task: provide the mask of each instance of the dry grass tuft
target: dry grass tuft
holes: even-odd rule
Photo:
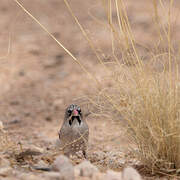
[[[135,151],[136,155],[146,167],[153,171],[172,172],[180,168],[180,159],[179,155],[180,151],[180,122],[179,111],[180,107],[179,94],[178,80],[173,80],[174,84],[170,88],[171,82],[169,78],[168,73],[158,74],[146,71],[140,71],[134,72],[123,72],[121,71],[115,75],[113,87],[107,89],[101,92],[96,102],[101,113],[108,114],[104,112],[110,112],[108,116],[122,124],[127,128],[128,136],[133,144],[137,145],[138,149],[139,150]]]
[[[119,48],[124,52],[124,50],[131,52],[122,56],[123,61],[120,65],[115,54],[114,55],[115,59],[110,78],[111,86],[107,87],[106,84],[104,89],[99,92],[96,101],[90,100],[99,109],[99,113],[109,112],[109,117],[115,120],[119,120],[119,123],[125,123],[130,140],[136,145],[138,149],[135,153],[136,157],[152,172],[167,173],[177,173],[180,168],[180,116],[179,81],[178,62],[177,64],[178,55],[174,49],[171,35],[171,18],[172,14],[171,11],[173,4],[172,0],[169,2],[168,9],[166,9],[168,19],[166,24],[162,26],[159,16],[158,17],[157,1],[153,1],[155,16],[154,14],[155,23],[154,25],[158,31],[159,35],[158,44],[154,44],[154,50],[148,54],[148,60],[146,61],[139,57],[137,50],[137,45],[132,33],[123,1],[120,0],[115,3],[120,30],[115,30],[115,26],[112,22],[112,8],[111,1],[108,0],[109,4],[103,1],[108,10],[109,23],[112,30],[113,39],[111,44],[115,44],[114,41],[118,41],[115,36],[120,32],[119,37],[124,36],[126,40],[125,48],[121,43]],[[161,1],[159,1],[160,7],[165,8]]]

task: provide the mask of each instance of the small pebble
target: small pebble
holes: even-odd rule
[[[74,168],[72,164],[69,159],[65,156],[63,155],[59,155],[61,156],[58,156],[52,165],[52,170],[56,172],[59,172],[63,180],[74,180]]]
[[[89,162],[89,161],[86,160],[84,161],[78,165],[75,166],[75,172],[76,176],[91,177],[92,177],[94,173],[98,173],[99,172],[98,168]]]

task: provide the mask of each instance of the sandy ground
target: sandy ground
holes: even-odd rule
[[[89,111],[84,104],[85,97],[95,91],[95,84],[72,58],[54,41],[29,17],[20,9],[14,1],[8,0],[1,0],[0,9],[0,25],[1,29],[0,36],[0,59],[1,63],[0,80],[0,92],[1,98],[0,119],[4,124],[5,128],[9,133],[12,139],[25,145],[30,144],[46,149],[55,142],[58,137],[58,131],[62,123],[65,109],[68,105],[74,102],[80,104],[85,112]],[[96,75],[99,79],[103,78],[104,73],[96,57],[71,16],[62,0],[40,1],[42,0],[23,0],[22,3],[70,52],[84,65],[87,71]],[[109,55],[111,42],[109,32],[90,17],[88,13],[90,13],[100,20],[105,23],[105,14],[101,8],[101,4],[96,1],[88,0],[84,1],[77,0],[69,2],[80,22],[93,40],[96,46],[101,48],[102,52],[101,54],[104,59],[112,57]],[[99,151],[99,150],[120,152],[127,153],[128,141],[123,135],[121,127],[117,126],[114,122],[106,120],[100,117],[94,117],[90,115],[87,119],[90,130],[89,152]],[[133,0],[126,2],[130,22],[135,33],[135,37],[138,41],[150,47],[156,37],[155,30],[152,24],[152,6],[150,2],[146,2],[142,0],[135,2]],[[175,1],[174,12],[178,12],[180,5],[179,1]],[[180,30],[180,24],[177,17],[176,24],[176,28]],[[174,34],[175,38],[179,38],[179,34]]]

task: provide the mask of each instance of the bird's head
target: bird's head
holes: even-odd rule
[[[72,125],[74,120],[78,120],[77,121],[80,125],[82,120],[82,115],[81,108],[78,106],[74,104],[70,104],[72,105],[68,106],[65,112],[65,121],[68,121],[69,125]]]

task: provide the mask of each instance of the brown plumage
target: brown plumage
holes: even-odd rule
[[[82,151],[84,156],[86,157],[87,143],[88,143],[89,129],[87,124],[85,120],[83,120],[83,116],[81,110],[79,106],[72,104],[66,109],[65,114],[64,121],[61,128],[59,132],[60,146],[63,150],[65,155],[70,156],[68,155],[73,155],[77,152]]]

